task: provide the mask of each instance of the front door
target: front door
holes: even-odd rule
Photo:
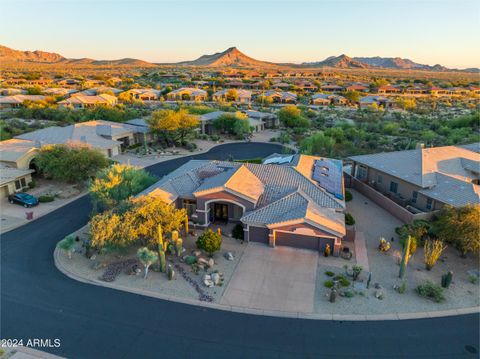
[[[227,222],[228,220],[228,205],[226,204],[221,204],[215,203],[214,206],[214,221],[222,221]]]

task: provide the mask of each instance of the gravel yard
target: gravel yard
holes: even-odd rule
[[[213,298],[213,302],[219,302],[222,295],[241,257],[246,246],[239,241],[223,235],[222,249],[213,256],[215,263],[213,267],[206,270],[200,270],[198,274],[193,273],[191,267],[173,255],[167,255],[167,262],[185,269],[185,273],[195,284],[196,282],[204,293]],[[166,296],[173,296],[192,299],[198,299],[199,295],[192,284],[186,281],[177,267],[175,271],[175,279],[170,281],[165,274],[154,270],[154,266],[150,267],[147,278],[143,279],[143,266],[139,263],[142,273],[128,275],[124,268],[112,284],[138,291],[146,291],[160,294]],[[76,251],[70,260],[63,252],[59,257],[60,265],[76,275],[89,280],[97,280],[105,271],[105,267],[109,264],[136,258],[136,252],[138,248],[131,248],[123,253],[96,255],[94,260],[88,258],[83,254],[82,241],[87,235],[88,226],[86,226],[72,234],[81,238],[76,247]],[[223,272],[223,285],[208,288],[202,283],[203,275],[214,271]],[[186,250],[183,254],[189,254],[196,249],[195,241],[196,237],[189,236],[183,243]],[[231,261],[227,260],[223,254],[227,252],[231,252],[235,258]],[[202,232],[197,231],[197,236]],[[209,258],[202,254],[203,258]]]
[[[358,192],[352,190],[353,200],[347,203],[348,210],[355,218],[357,231],[363,232],[365,237],[369,264],[372,275],[370,289],[358,290],[364,294],[356,294],[351,298],[337,297],[336,303],[330,303],[328,296],[331,290],[324,287],[324,282],[331,278],[325,275],[325,271],[333,271],[336,275],[346,272],[337,265],[324,265],[319,261],[316,289],[315,311],[319,313],[348,314],[365,314],[402,313],[436,311],[468,307],[480,306],[480,284],[472,284],[469,280],[467,271],[479,269],[479,262],[473,255],[465,259],[460,257],[458,251],[450,247],[443,253],[440,259],[430,272],[426,270],[423,261],[423,248],[419,247],[409,263],[405,278],[407,285],[406,290],[402,295],[392,288],[395,284],[399,285],[403,282],[398,278],[399,268],[394,253],[401,253],[401,248],[398,237],[393,229],[402,223]],[[454,274],[451,286],[444,290],[445,302],[439,303],[420,297],[414,289],[426,279],[440,285],[442,274],[452,270]],[[380,236],[390,241],[394,237],[391,250],[386,253],[381,253],[377,248]],[[384,296],[383,300],[375,298],[375,282],[381,285]],[[345,264],[352,265],[351,261],[344,260]],[[366,273],[361,273],[364,279],[366,284]]]

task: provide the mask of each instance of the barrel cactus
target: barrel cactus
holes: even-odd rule
[[[181,256],[183,249],[183,242],[182,238],[178,238],[175,243],[176,250],[177,256]]]

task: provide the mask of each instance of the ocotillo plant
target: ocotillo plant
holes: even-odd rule
[[[406,267],[408,263],[408,259],[410,251],[410,246],[411,238],[412,237],[408,236],[405,242],[404,250],[403,253],[402,260],[400,265],[399,278],[404,278],[405,272]]]

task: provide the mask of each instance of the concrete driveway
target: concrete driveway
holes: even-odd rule
[[[227,305],[268,310],[309,313],[314,311],[314,299],[318,257],[318,253],[313,251],[286,247],[271,248],[263,244],[249,243],[222,297],[221,303]]]

